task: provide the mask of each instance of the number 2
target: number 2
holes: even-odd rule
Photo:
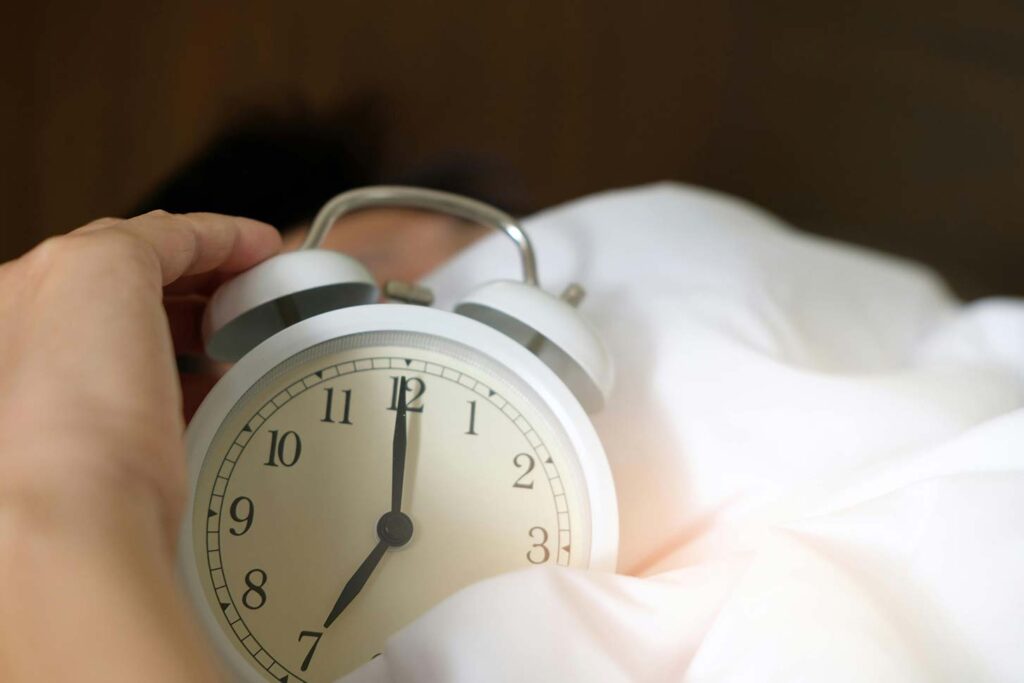
[[[517,469],[525,466],[526,470],[516,481],[513,485],[514,488],[533,489],[534,486],[533,481],[526,482],[522,481],[531,473],[535,466],[535,461],[533,457],[526,453],[518,453],[513,459],[513,464]],[[525,465],[520,464],[523,458],[527,459]]]

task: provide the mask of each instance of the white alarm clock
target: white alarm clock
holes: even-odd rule
[[[208,304],[204,332],[211,357],[237,362],[206,398],[187,429],[189,500],[180,542],[180,567],[185,587],[215,647],[239,681],[332,682],[379,654],[389,636],[459,588],[500,573],[538,565],[615,570],[618,531],[616,499],[607,460],[586,412],[600,409],[611,382],[611,364],[602,344],[574,307],[582,291],[574,285],[561,299],[539,289],[531,244],[514,219],[486,204],[448,193],[407,187],[372,187],[341,194],[319,212],[303,249],[274,257],[222,286]],[[415,207],[443,212],[500,229],[514,239],[522,259],[524,281],[491,281],[474,290],[453,312],[404,303],[377,303],[380,294],[369,272],[349,256],[317,248],[329,228],[344,213],[377,206]],[[429,292],[412,285],[388,283],[390,297],[427,303]]]

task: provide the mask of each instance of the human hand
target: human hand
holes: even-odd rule
[[[206,214],[175,215],[155,212],[129,220],[102,219],[62,237],[50,239],[18,260],[0,266],[0,579],[8,590],[0,606],[0,678],[7,681],[30,676],[47,680],[83,679],[83,661],[125,671],[124,680],[138,680],[140,666],[167,673],[167,680],[199,680],[207,670],[205,653],[177,597],[171,566],[184,494],[182,394],[174,354],[199,350],[202,297],[222,280],[265,259],[280,249],[280,238],[272,227],[251,220]],[[109,668],[90,669],[102,680],[118,680]],[[63,633],[64,620],[72,620],[75,627]],[[189,647],[203,655],[188,659]]]

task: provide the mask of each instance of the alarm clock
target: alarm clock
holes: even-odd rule
[[[539,288],[532,244],[514,218],[486,204],[450,193],[407,187],[368,187],[341,194],[326,204],[315,219],[303,249],[274,256],[222,286],[211,298],[203,321],[206,350],[215,359],[236,362],[206,398],[187,428],[188,500],[178,558],[184,586],[213,645],[239,681],[332,682],[378,655],[390,635],[462,587],[504,572],[539,566],[614,571],[618,536],[616,499],[608,463],[587,413],[600,409],[612,383],[612,366],[603,344],[575,307],[583,290],[574,284],[559,298]],[[369,271],[350,256],[318,248],[326,232],[343,214],[374,207],[409,207],[442,212],[500,230],[512,239],[521,260],[523,280],[486,282],[469,293],[453,312],[434,309],[429,290],[410,283],[387,283],[385,304]]]

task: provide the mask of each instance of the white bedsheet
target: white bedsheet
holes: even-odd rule
[[[608,453],[619,497],[621,536],[619,575],[536,568],[498,577],[461,590],[390,639],[383,655],[343,680],[349,683],[548,681],[1024,681],[1024,302],[1005,298],[960,305],[932,273],[913,263],[797,232],[766,213],[730,197],[675,184],[660,184],[586,198],[536,215],[525,224],[537,247],[542,281],[553,292],[575,279],[590,291],[583,308],[607,341],[617,364],[617,386],[607,409],[594,419]],[[446,305],[478,281],[519,275],[513,249],[497,234],[462,253],[428,280]]]

